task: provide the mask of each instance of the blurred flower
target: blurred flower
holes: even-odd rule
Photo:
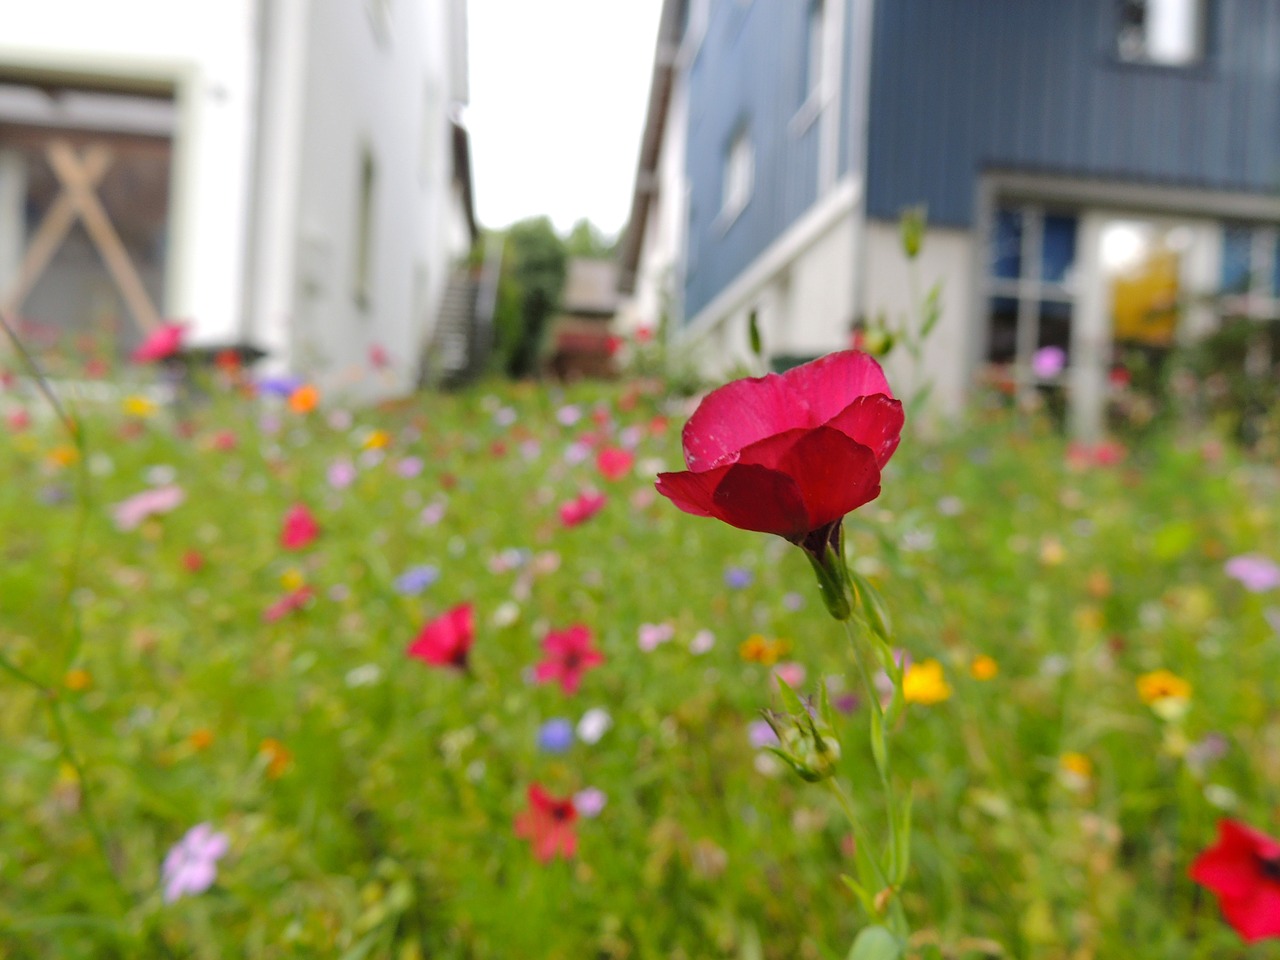
[[[1073,792],[1078,793],[1084,792],[1090,786],[1093,775],[1093,764],[1087,756],[1078,752],[1065,752],[1059,758],[1058,764],[1060,780],[1065,787]]]
[[[148,335],[132,354],[131,359],[138,363],[151,363],[167,359],[174,356],[180,351],[185,331],[185,325],[176,323],[166,323],[151,331]]]
[[[202,553],[194,549],[189,549],[183,552],[181,560],[183,568],[191,573],[198,573],[205,565],[205,559]]]
[[[607,798],[602,790],[592,787],[582,789],[573,795],[573,806],[581,817],[588,819],[593,819],[601,813],[606,804]]]
[[[556,418],[559,423],[564,426],[571,426],[577,423],[581,418],[582,412],[580,407],[573,405],[567,405],[560,407],[556,414]]]
[[[1149,706],[1165,720],[1176,720],[1186,713],[1192,693],[1191,684],[1167,669],[1160,669],[1138,676],[1136,683],[1139,696],[1143,703]]]
[[[48,452],[47,459],[50,465],[59,468],[64,468],[76,464],[80,457],[79,451],[72,445],[63,444],[55,447]]]
[[[739,655],[744,661],[760,663],[765,666],[771,666],[792,649],[790,642],[784,639],[771,640],[760,634],[753,634],[739,645]]]
[[[1041,541],[1039,556],[1040,562],[1046,566],[1059,566],[1066,558],[1066,552],[1060,540],[1055,537],[1044,537]]]
[[[732,589],[743,589],[749,586],[753,580],[753,575],[749,569],[734,566],[726,569],[724,575],[725,584]]]
[[[310,413],[316,409],[320,396],[319,391],[314,385],[301,385],[288,394],[288,404],[291,410],[300,414]]]
[[[181,487],[173,485],[147,489],[113,506],[113,519],[119,530],[126,531],[135,529],[145,520],[153,516],[171,512],[185,501],[185,492]]]
[[[282,742],[274,738],[264,738],[259,747],[259,755],[266,758],[266,774],[269,779],[279,779],[289,768],[293,761],[292,752],[286,748]]]
[[[1208,768],[1226,755],[1230,747],[1228,739],[1223,734],[1211,732],[1199,741],[1190,745],[1185,752],[1185,759],[1189,767],[1198,776],[1202,776],[1207,772]]]
[[[68,671],[64,678],[64,686],[69,690],[73,692],[81,692],[89,688],[92,684],[92,676],[88,671],[81,668],[77,668]]]
[[[1199,855],[1190,867],[1189,877],[1217,894],[1223,915],[1240,936],[1249,942],[1280,936],[1280,842],[1230,818],[1219,821],[1217,843]]]
[[[1058,376],[1066,368],[1067,358],[1066,352],[1062,347],[1052,345],[1039,348],[1032,357],[1032,370],[1039,379],[1050,379]]]
[[[162,867],[163,898],[166,903],[171,903],[183,896],[200,894],[208,889],[216,879],[217,863],[229,850],[229,841],[225,834],[215,832],[210,823],[201,823],[191,828],[177,844],[166,855]]]
[[[1228,576],[1237,580],[1250,592],[1263,592],[1280,587],[1280,567],[1269,559],[1257,554],[1235,556],[1226,562],[1225,571]]]
[[[297,590],[305,584],[305,577],[302,572],[295,567],[290,567],[283,572],[280,577],[281,586],[288,591]]]
[[[308,508],[303,504],[294,504],[286,514],[280,536],[280,543],[283,548],[289,550],[299,550],[308,546],[319,536],[320,526]]]
[[[344,681],[349,688],[357,688],[374,685],[382,679],[382,670],[376,663],[368,663],[352,668],[345,676]]]
[[[970,668],[971,676],[980,681],[985,681],[994,678],[999,672],[999,665],[995,659],[987,655],[978,655],[971,661]]]
[[[618,481],[625,477],[631,470],[634,464],[634,455],[628,450],[621,447],[608,446],[603,448],[597,453],[596,462],[597,468],[603,477],[609,481]]]
[[[187,740],[192,749],[197,752],[202,752],[212,746],[215,739],[214,733],[207,728],[201,727],[193,731],[188,735]]]
[[[538,731],[537,737],[538,745],[543,751],[555,754],[564,753],[572,747],[574,736],[574,728],[572,722],[565,718],[554,718],[542,724]]]
[[[613,722],[609,713],[605,708],[596,707],[588,710],[581,717],[576,728],[578,738],[583,742],[589,745],[595,745],[611,727]]]
[[[562,523],[566,527],[576,526],[591,518],[603,508],[607,499],[604,494],[591,491],[583,491],[577,498],[561,505],[559,509],[559,513]]]
[[[392,438],[390,433],[383,429],[374,429],[366,435],[361,445],[364,450],[381,450],[386,448],[391,442]]]
[[[475,615],[473,603],[465,603],[454,607],[441,616],[430,621],[423,626],[415,640],[407,647],[406,654],[433,666],[449,667],[464,670],[468,667],[469,653],[474,641],[475,631]]]
[[[576,624],[562,631],[549,631],[542,642],[544,659],[536,666],[534,676],[538,683],[558,682],[565,693],[571,695],[577,692],[584,672],[605,662],[603,655],[593,647],[591,631],[584,625]]]
[[[669,623],[654,624],[650,623],[642,623],[638,631],[638,646],[643,652],[650,653],[660,645],[670,641],[674,636],[674,626]]]
[[[335,460],[327,469],[327,481],[332,488],[336,490],[346,489],[353,483],[357,475],[357,470],[350,460],[344,459]]]
[[[918,663],[913,663],[906,667],[903,679],[903,696],[906,702],[931,705],[944,701],[951,696],[952,690],[945,678],[942,666],[936,659],[927,659]]]
[[[6,416],[6,424],[9,430],[16,433],[22,432],[29,428],[31,421],[30,415],[25,408],[18,408],[9,412]]]
[[[440,502],[434,502],[423,507],[419,514],[419,518],[422,523],[427,526],[435,526],[443,519],[445,512],[445,504]]]
[[[265,609],[262,616],[264,622],[273,623],[282,619],[290,613],[302,609],[315,595],[315,590],[311,586],[303,585],[288,592]]]
[[[440,574],[439,568],[433,565],[418,565],[408,569],[394,580],[394,587],[398,593],[405,595],[414,595],[418,594],[438,581]]]
[[[715,641],[715,635],[709,630],[703,629],[696,632],[690,641],[689,646],[690,652],[695,655],[702,655],[708,652],[714,647]]]
[[[559,856],[570,859],[576,851],[576,837],[573,826],[578,814],[571,798],[555,798],[548,794],[540,785],[535,783],[528,788],[528,807],[517,816],[515,822],[516,835],[532,843],[534,855],[542,862],[546,863]]]
[[[807,672],[803,664],[791,661],[778,664],[774,669],[775,676],[792,688],[801,686],[806,678]]]
[[[386,349],[379,344],[371,344],[368,353],[370,366],[376,370],[383,370],[390,366],[390,358]]]
[[[139,395],[131,395],[124,398],[122,405],[123,412],[129,416],[140,418],[146,418],[155,414],[157,410],[156,404],[147,397]]]
[[[756,749],[762,749],[780,744],[779,738],[772,725],[762,719],[749,722],[747,729],[748,739],[752,747]]]
[[[404,478],[413,478],[419,476],[422,472],[424,468],[424,462],[420,457],[412,456],[401,458],[396,464],[395,469],[397,474]]]

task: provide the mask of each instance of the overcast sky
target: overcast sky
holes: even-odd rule
[[[611,235],[626,224],[653,62],[661,0],[468,0],[470,52],[470,104],[464,116],[470,132],[477,215],[484,227],[499,228],[529,216],[547,214],[562,233],[583,216]]]

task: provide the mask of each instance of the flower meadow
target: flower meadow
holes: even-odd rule
[[[0,957],[699,958],[840,960],[871,917],[850,883],[861,854],[900,826],[895,805],[910,804],[910,869],[891,896],[909,922],[906,956],[955,958],[1280,957],[1280,479],[1275,465],[1187,428],[1131,446],[1077,447],[1040,424],[995,411],[934,436],[908,422],[897,450],[841,453],[862,484],[849,500],[736,529],[735,475],[706,450],[682,450],[681,428],[698,406],[649,382],[557,388],[503,383],[355,411],[303,384],[255,395],[234,369],[215,371],[202,397],[166,405],[145,391],[77,410],[76,436],[18,379],[4,392],[0,505]],[[809,534],[854,507],[836,540],[853,578],[881,596],[895,646],[888,666],[863,685],[818,563],[833,540]],[[863,824],[859,842],[836,795],[799,777],[780,753],[828,723],[844,749],[819,757]],[[866,746],[880,716],[894,754],[889,794]],[[807,468],[774,452],[742,467],[796,473]],[[814,456],[843,441],[810,424]],[[654,487],[659,473],[686,498],[679,510]]]

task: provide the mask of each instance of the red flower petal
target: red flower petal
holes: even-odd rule
[[[808,433],[792,446],[780,466],[780,470],[791,478],[800,492],[808,517],[805,533],[840,519],[846,514],[877,497],[880,492],[880,470],[873,451],[837,430],[827,427],[821,427]]]
[[[721,467],[712,470],[701,472],[682,471],[659,474],[655,485],[658,492],[667,497],[682,511],[698,516],[716,516],[712,498],[717,484],[727,471],[728,467]]]
[[[794,396],[781,376],[770,374],[765,377],[733,381],[709,393],[701,402],[683,429],[682,437],[685,460],[691,471],[705,470],[737,454],[743,447],[792,428],[810,426],[806,405]]]
[[[893,394],[877,361],[867,354],[853,350],[846,350],[827,355],[811,362],[792,368],[782,375],[789,389],[794,395],[804,397],[813,417],[811,425],[820,424],[837,415],[858,397],[882,394],[891,399]]]
[[[875,395],[858,398],[826,422],[825,426],[834,428],[871,450],[880,469],[884,467],[898,446],[904,421],[904,415],[901,403],[885,395]]]
[[[713,496],[714,516],[740,529],[776,534],[790,539],[802,538],[810,529],[808,512],[801,494],[792,478],[785,474],[757,464],[735,464],[728,469],[716,488]]]
[[[1224,916],[1242,938],[1250,942],[1270,937],[1280,937],[1280,884],[1265,880],[1244,898],[1221,897],[1220,904]]]

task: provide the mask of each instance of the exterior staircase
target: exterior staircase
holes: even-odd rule
[[[484,261],[479,267],[464,263],[456,267],[446,286],[436,323],[420,363],[419,388],[457,389],[466,386],[482,375],[487,366],[493,343],[493,320],[503,245],[502,239],[491,237],[486,244]]]

